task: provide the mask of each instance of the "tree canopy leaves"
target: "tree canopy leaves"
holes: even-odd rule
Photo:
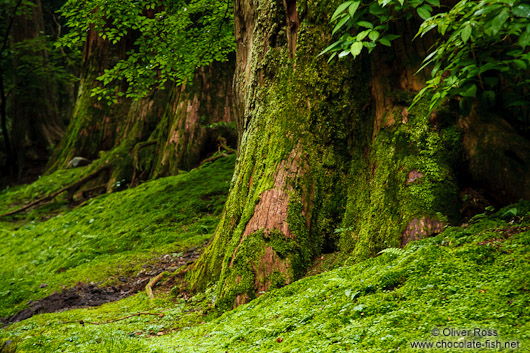
[[[69,0],[62,9],[62,15],[66,17],[70,32],[61,39],[61,44],[69,47],[78,45],[86,40],[87,32],[94,31],[101,37],[114,45],[130,36],[134,37],[132,49],[127,52],[127,56],[105,72],[99,79],[104,85],[93,90],[94,95],[112,100],[121,95],[137,99],[144,96],[155,88],[163,88],[166,82],[171,81],[181,84],[193,75],[196,68],[213,62],[226,60],[228,54],[234,50],[233,20],[232,5],[230,1],[188,0],[173,1],[161,0],[118,1],[89,0],[81,1]],[[126,82],[127,88],[125,92],[118,90],[119,82]]]
[[[422,36],[431,31],[436,31],[438,40],[424,60],[421,70],[431,68],[432,78],[414,99],[413,105],[425,96],[430,97],[430,110],[440,105],[446,97],[458,97],[462,108],[467,108],[471,99],[481,99],[484,105],[491,106],[499,105],[509,107],[520,120],[526,121],[528,114],[525,109],[530,103],[525,95],[530,87],[528,72],[530,65],[530,5],[521,0],[461,0],[451,7],[446,6],[440,7],[440,0],[379,0],[375,2],[356,0],[341,3],[331,18],[331,22],[336,22],[332,34],[341,33],[340,38],[321,53],[331,53],[330,61],[336,56],[343,57],[351,54],[354,58],[360,55],[364,47],[370,53],[379,44],[390,47],[392,41],[400,36],[393,33],[391,23],[401,19],[409,20],[415,15],[423,20],[417,36]]]

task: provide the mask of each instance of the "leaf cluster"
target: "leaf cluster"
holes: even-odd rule
[[[332,16],[331,23],[336,23],[333,30],[332,34],[343,32],[340,38],[335,42],[326,48],[320,55],[331,52],[330,61],[337,56],[340,58],[351,55],[355,58],[362,53],[363,47],[367,49],[369,53],[379,44],[390,47],[392,41],[400,37],[399,35],[391,33],[390,29],[392,23],[401,18],[409,20],[417,13],[421,18],[426,19],[430,17],[434,7],[440,7],[440,0],[387,0],[369,1],[356,0],[343,2],[336,10]]]
[[[44,31],[16,39],[16,30],[21,32],[22,28],[17,28],[16,22],[22,19],[30,22],[35,15],[34,11],[38,11],[34,0],[2,0],[0,4],[0,79],[2,83],[2,98],[6,103],[8,130],[12,119],[10,105],[15,94],[18,100],[25,102],[26,100],[34,102],[36,93],[41,89],[42,82],[53,82],[59,87],[66,87],[76,80],[74,65],[76,67],[80,57],[79,51],[69,51],[68,53],[53,45],[56,39]]]
[[[416,36],[423,36],[434,29],[437,33],[438,40],[425,58],[420,71],[426,68],[432,68],[432,78],[427,82],[427,86],[416,95],[412,105],[425,97],[430,98],[430,111],[442,104],[445,98],[457,98],[463,111],[469,110],[474,99],[479,99],[487,106],[506,106],[521,120],[528,120],[527,106],[529,102],[525,95],[530,87],[528,72],[530,64],[530,4],[520,0],[461,0],[451,7],[441,6],[439,0],[379,0],[375,2],[365,2],[357,0],[343,2],[336,10],[331,19],[334,24],[333,34],[342,33],[339,39],[324,50],[321,54],[331,53],[330,60],[337,56],[341,58],[350,55],[356,58],[365,47],[370,53],[378,44],[391,47],[391,41],[400,36],[392,33],[390,24],[404,18],[408,20],[416,13],[423,21]]]
[[[104,40],[108,41],[113,45],[119,45],[122,41],[133,40],[132,48],[127,53],[126,57],[107,69],[99,79],[103,86],[94,89],[92,93],[100,99],[104,98],[115,102],[120,95],[136,99],[143,97],[156,88],[163,89],[167,81],[179,84],[191,78],[197,68],[215,61],[224,61],[235,48],[233,37],[233,15],[231,3],[227,1],[189,0],[171,1],[163,0],[115,1],[93,0],[78,1],[69,0],[60,11],[66,17],[70,32],[62,38],[61,44],[65,46],[74,46],[84,42],[89,31],[94,31]],[[122,89],[124,82],[127,89]]]
[[[465,111],[469,109],[473,99],[478,98],[487,106],[495,106],[499,104],[509,108],[514,107],[524,108],[530,103],[525,94],[530,86],[528,71],[530,64],[530,53],[528,49],[530,42],[530,5],[519,0],[492,0],[472,1],[462,0],[447,12],[438,14],[427,20],[422,25],[418,34],[422,36],[435,29],[441,37],[435,45],[433,51],[426,57],[422,68],[432,65],[432,79],[427,82],[427,86],[416,96],[414,103],[427,94],[431,99],[430,109],[440,105],[445,97],[459,97],[460,106]]]

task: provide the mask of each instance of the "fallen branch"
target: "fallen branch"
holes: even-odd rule
[[[127,319],[133,317],[144,315],[158,316],[160,318],[164,317],[164,314],[150,313],[140,312],[142,313],[137,313],[129,315],[115,319],[107,321],[99,322],[91,322],[82,320],[76,321],[68,321],[60,322],[60,324],[78,323],[82,325],[86,324],[99,325],[103,324],[107,324]]]
[[[68,191],[68,200],[73,200],[73,195],[82,185],[91,180],[95,178],[100,172],[109,168],[109,166],[103,166],[85,177],[64,187],[59,190],[30,203],[20,208],[10,212],[0,215],[0,218],[10,216],[19,213],[28,209],[32,207],[51,200],[62,193]]]
[[[153,290],[154,285],[163,278],[164,274],[165,275],[169,273],[166,271],[165,271],[152,278],[146,286],[145,289],[147,294],[150,299],[154,299],[154,295]]]

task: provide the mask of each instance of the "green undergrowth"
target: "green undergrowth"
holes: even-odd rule
[[[404,249],[392,248],[371,259],[306,278],[266,294],[217,318],[196,306],[205,307],[215,299],[211,290],[187,302],[168,303],[163,300],[149,302],[142,293],[133,298],[91,309],[83,309],[60,313],[40,315],[3,329],[0,337],[17,344],[18,352],[34,351],[45,352],[281,352],[410,352],[426,350],[410,348],[414,341],[463,343],[517,342],[519,349],[503,350],[524,352],[530,350],[530,202],[521,202],[494,213],[478,215],[465,226],[447,228],[441,235],[410,243]],[[141,316],[102,325],[61,323],[67,321],[103,321],[147,310],[166,314],[163,318]],[[453,330],[470,330],[475,334],[475,328],[487,331],[476,331],[497,336],[461,336]],[[480,351],[476,349],[443,349],[439,352]]]
[[[8,316],[24,308],[27,301],[41,298],[65,286],[69,287],[79,281],[87,282],[92,281],[110,285],[117,276],[134,276],[148,261],[157,261],[160,255],[183,251],[187,248],[201,245],[210,237],[217,224],[229,189],[236,157],[230,156],[180,175],[147,182],[133,189],[100,196],[89,201],[85,206],[72,210],[43,222],[31,221],[16,227],[5,222],[0,223],[0,309],[0,317]]]

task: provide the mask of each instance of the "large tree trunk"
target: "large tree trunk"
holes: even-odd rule
[[[340,1],[322,0],[318,1],[270,0],[257,3],[235,0],[237,62],[235,79],[237,122],[242,131],[240,153],[230,193],[223,216],[210,245],[187,276],[191,286],[197,290],[217,280],[217,305],[221,308],[229,308],[243,303],[272,288],[285,285],[302,276],[314,257],[323,253],[340,250],[358,260],[374,255],[383,248],[400,246],[411,240],[439,232],[447,221],[458,218],[457,190],[452,166],[458,154],[459,135],[453,126],[434,125],[421,104],[411,112],[406,109],[417,89],[421,87],[421,79],[412,75],[425,49],[421,42],[412,47],[401,44],[353,62],[349,60],[327,66],[326,57],[316,57],[330,40],[329,18]],[[414,33],[413,25],[403,24],[402,31],[409,40]]]
[[[16,17],[13,27],[12,34],[13,46],[26,45],[16,51],[15,63],[14,86],[12,93],[10,114],[13,122],[12,126],[11,139],[14,151],[16,150],[19,173],[30,163],[37,163],[41,165],[48,160],[51,148],[60,141],[64,133],[64,124],[57,110],[56,101],[56,88],[52,74],[48,67],[45,45],[44,28],[41,1],[37,0],[31,8],[28,15],[24,14]],[[36,52],[34,48],[38,48]]]
[[[91,90],[101,84],[96,78],[122,58],[131,47],[134,40],[131,36],[114,46],[91,30],[84,48],[82,74],[78,97],[72,118],[66,134],[50,162],[48,171],[66,166],[73,157],[78,156],[97,160],[100,151],[117,151],[122,158],[119,168],[115,168],[108,181],[108,186],[121,179],[134,183],[154,177],[175,174],[180,170],[193,168],[204,158],[217,150],[217,139],[221,137],[236,146],[235,127],[231,127],[233,120],[232,107],[233,103],[232,80],[234,69],[234,59],[223,63],[215,62],[208,67],[198,68],[194,80],[182,86],[168,85],[165,90],[158,90],[149,96],[136,102],[120,97],[118,103],[109,106],[91,95]]]

